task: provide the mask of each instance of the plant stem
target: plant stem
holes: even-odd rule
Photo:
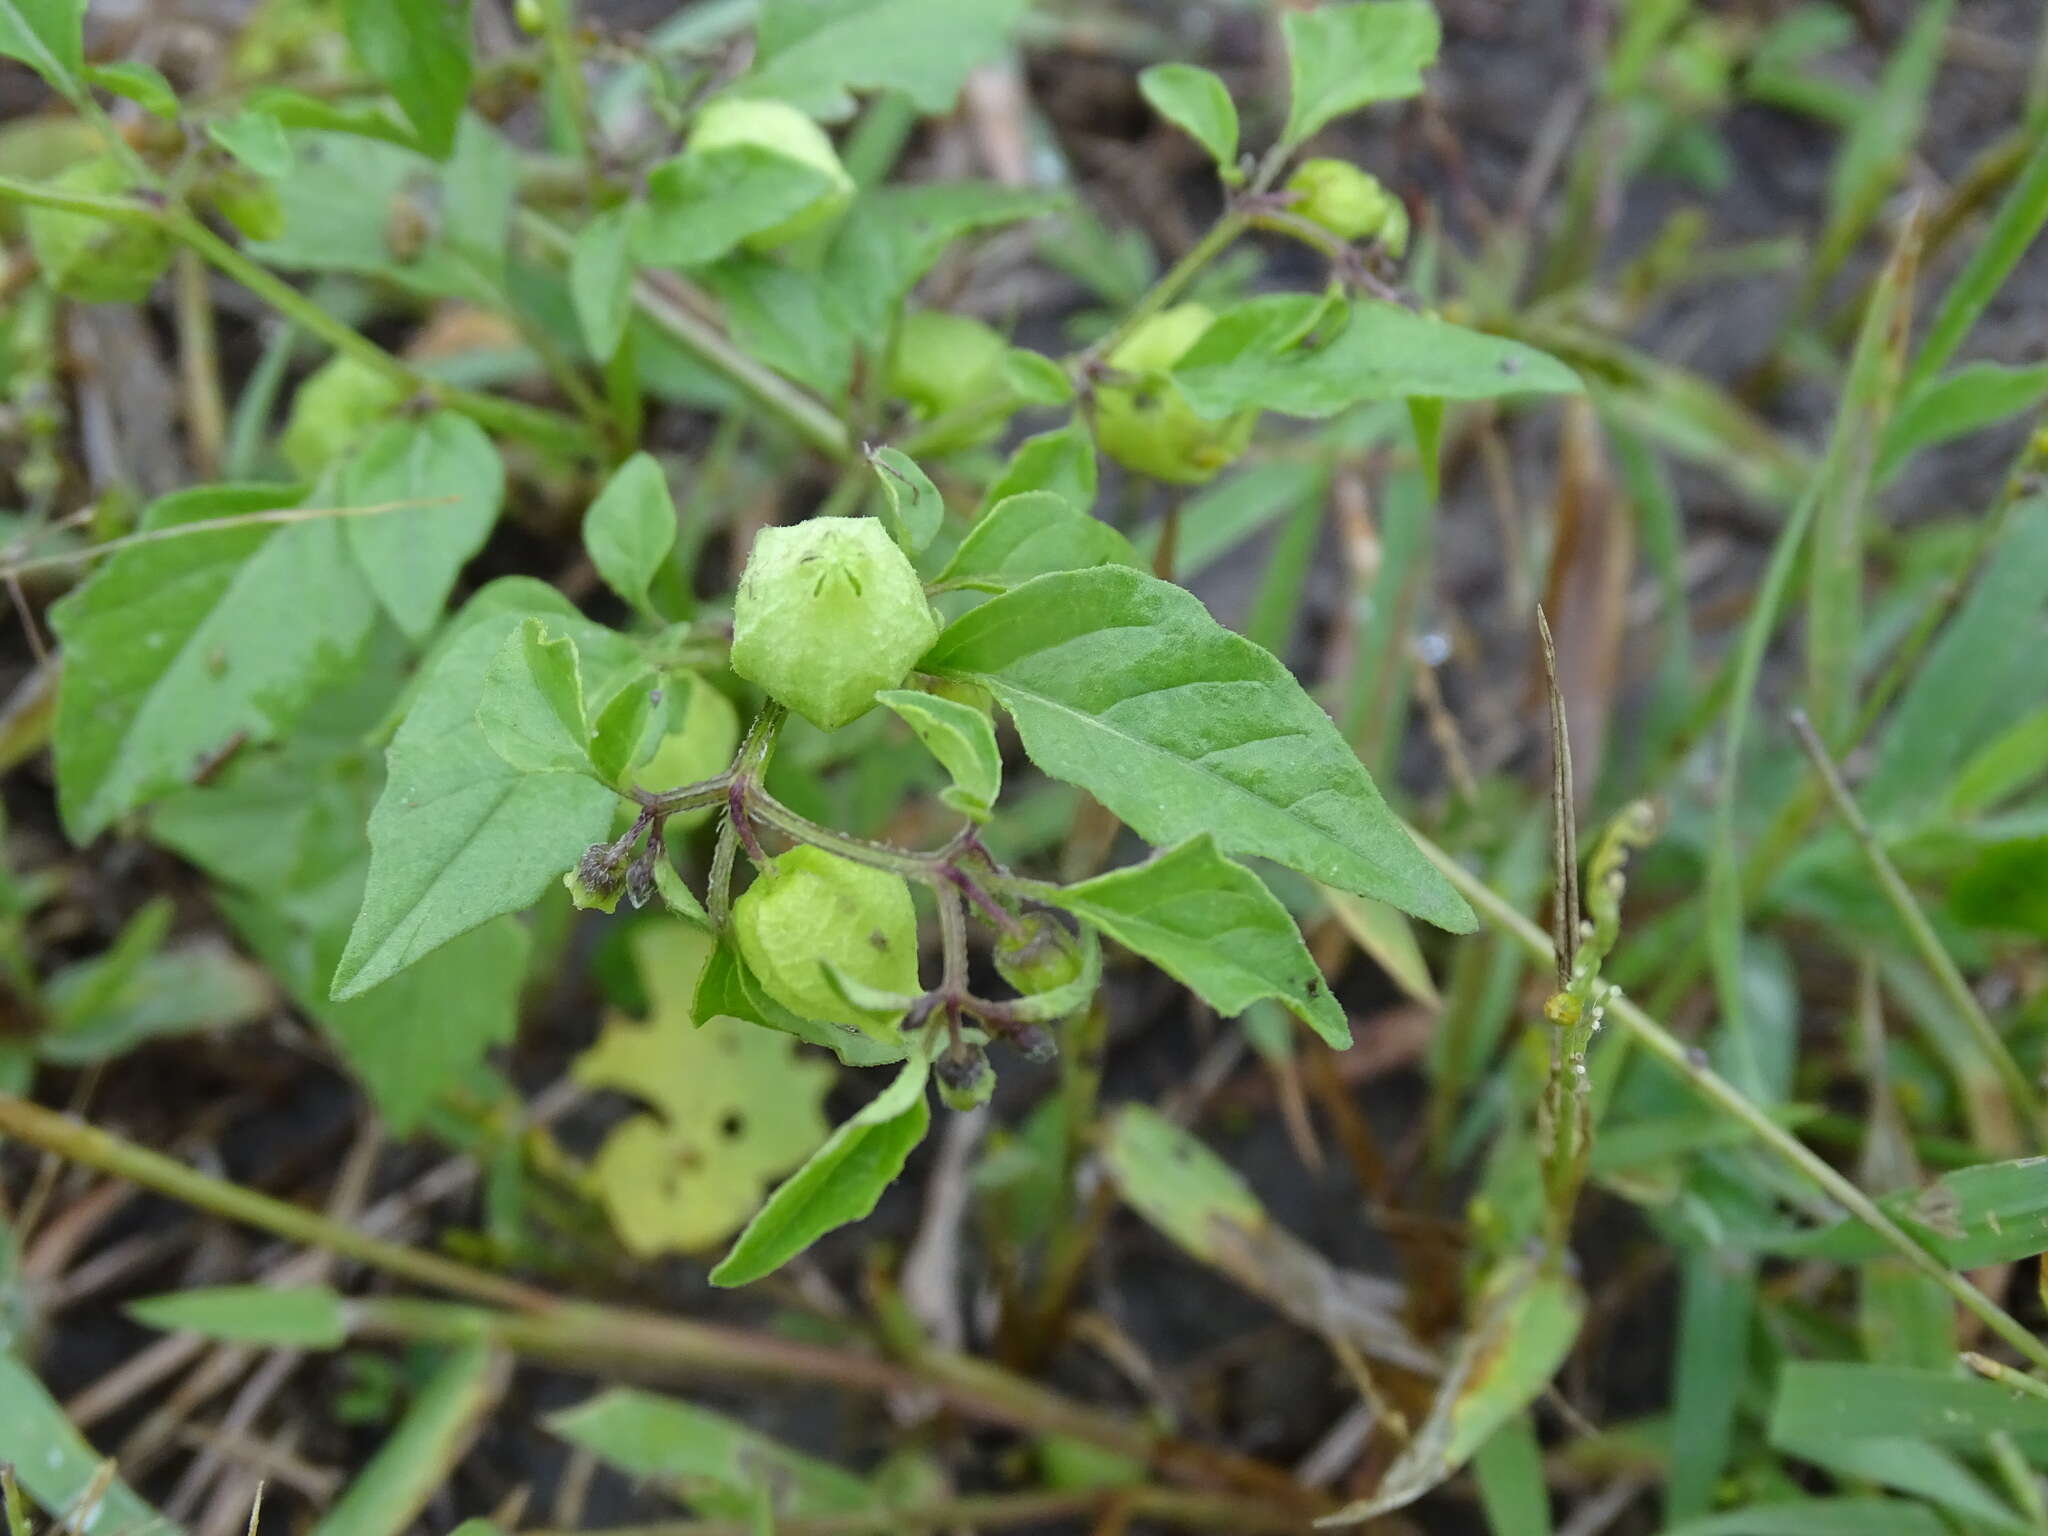
[[[399,383],[475,420],[480,426],[572,454],[596,456],[600,447],[589,427],[557,412],[492,395],[444,384],[426,376],[326,312],[301,291],[258,264],[184,210],[173,210],[164,216],[172,233],[206,260],[312,335]]]
[[[1175,300],[1204,267],[1250,227],[1251,215],[1242,207],[1232,207],[1134,304],[1129,312],[1107,333],[1076,357],[1073,370],[1084,373],[1110,354],[1140,326]]]
[[[1742,1092],[1712,1070],[1702,1054],[1691,1051],[1634,1002],[1617,991],[1607,1000],[1607,1014],[1628,1030],[1632,1037],[1716,1108],[1741,1124],[1762,1144],[1894,1248],[1916,1270],[1936,1282],[1962,1306],[2029,1361],[2048,1368],[2048,1346],[1969,1281],[1946,1266],[1884,1212],[1869,1196],[1777,1123]],[[1486,918],[1515,939],[1534,959],[1547,964],[1555,958],[1549,937],[1432,841],[1409,829],[1418,847]]]
[[[868,1354],[648,1312],[568,1300],[523,1282],[368,1236],[318,1213],[201,1172],[149,1149],[20,1098],[0,1096],[0,1133],[216,1215],[486,1305],[482,1307],[395,1298],[373,1298],[349,1303],[350,1315],[366,1334],[448,1343],[492,1342],[515,1352],[588,1369],[676,1380],[711,1372],[826,1383],[875,1395],[934,1389],[949,1406],[971,1418],[1036,1435],[1059,1434],[1190,1477],[1271,1493],[1280,1507],[1314,1511],[1321,1503],[1279,1469],[1222,1449],[1175,1440],[974,1359],[934,1349],[901,1366]]]
[[[1968,1027],[2017,1108],[2031,1122],[2037,1140],[2043,1131],[2041,1100],[1946,949],[1857,804],[1805,711],[1794,709],[1789,721],[1836,811],[1856,841],[1879,886],[1941,991]]]
[[[843,461],[855,458],[859,450],[845,424],[825,405],[739,349],[728,337],[644,274],[632,281],[633,304],[656,326],[719,375],[746,392],[809,445],[830,459]],[[537,212],[522,209],[517,216],[516,229],[559,259],[566,260],[574,247],[574,236]]]

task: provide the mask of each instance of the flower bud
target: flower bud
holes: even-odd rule
[[[34,205],[24,215],[27,237],[43,276],[55,291],[69,298],[89,302],[138,302],[145,298],[170,259],[171,243],[168,233],[159,225],[118,222],[92,215]],[[74,164],[51,179],[50,185],[59,190],[102,195],[122,194],[131,190],[127,170],[109,157]]]
[[[811,118],[781,101],[721,96],[703,107],[692,127],[684,154],[690,157],[710,156],[722,150],[750,148],[768,151],[817,172],[822,179],[821,191],[810,203],[778,224],[749,235],[742,244],[758,253],[766,253],[831,224],[842,214],[854,197],[855,185],[843,167],[828,136]]]
[[[915,569],[877,521],[828,518],[764,529],[757,537],[735,599],[732,669],[820,728],[835,729],[870,709],[877,690],[896,686],[937,636],[937,624]]]
[[[1377,238],[1393,257],[1404,254],[1410,227],[1405,205],[1369,173],[1346,161],[1319,157],[1303,162],[1288,180],[1286,189],[1297,194],[1291,211],[1346,240],[1355,241]]]
[[[1022,915],[1017,932],[1000,934],[993,947],[993,960],[1001,977],[1021,994],[1030,995],[1047,992],[1075,981],[1082,969],[1082,957],[1078,943],[1066,927],[1049,913],[1033,910]]]
[[[1125,468],[1173,483],[1204,483],[1241,454],[1249,441],[1258,413],[1248,410],[1214,422],[1200,416],[1167,373],[1205,331],[1214,317],[1205,305],[1188,302],[1165,310],[1144,320],[1105,359],[1112,369],[1131,376],[1128,382],[1105,383],[1095,391],[1095,428],[1101,449]]]
[[[990,1101],[995,1087],[996,1075],[982,1045],[963,1042],[957,1053],[950,1048],[939,1056],[932,1066],[941,1101],[947,1108],[957,1111],[971,1110]]]
[[[910,890],[902,877],[804,844],[777,857],[733,904],[733,928],[743,960],[771,997],[802,1017],[854,1026],[888,1042],[895,1039],[896,1018],[877,1018],[850,1005],[833,984],[825,965],[868,987],[907,996],[919,993],[916,915]]]

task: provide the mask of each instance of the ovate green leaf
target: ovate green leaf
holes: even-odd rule
[[[583,530],[584,544],[601,578],[636,610],[654,615],[648,591],[673,548],[677,534],[677,516],[662,466],[653,456],[643,451],[633,455],[614,473],[587,512]]]
[[[930,1063],[915,1056],[905,1064],[892,1084],[837,1130],[819,1151],[776,1190],[709,1277],[715,1286],[740,1286],[770,1273],[831,1230],[868,1215],[927,1131],[929,1119],[926,1085]]]
[[[86,0],[0,0],[0,54],[28,64],[56,91],[75,101],[83,92],[78,77],[83,69],[82,23]]]
[[[85,67],[85,75],[89,83],[135,102],[152,115],[168,120],[175,119],[179,110],[176,92],[158,69],[138,60],[125,60]],[[5,0],[0,0],[0,17],[6,13]]]
[[[624,334],[631,313],[632,255],[640,206],[629,202],[594,216],[577,235],[569,261],[570,296],[584,340],[593,357],[601,361],[613,357]]]
[[[375,618],[374,601],[347,554],[337,521],[323,518],[287,526],[255,523],[177,537],[123,549],[51,612],[67,658],[58,698],[55,745],[60,808],[72,839],[85,843],[126,810],[184,784],[224,746],[271,741],[290,726],[318,687],[359,650]],[[158,503],[143,520],[150,530],[282,507],[295,498],[288,488],[227,486],[186,493]]]
[[[1419,95],[1423,87],[1421,71],[1436,60],[1440,42],[1440,25],[1430,0],[1364,0],[1283,13],[1281,25],[1287,49],[1290,83],[1290,110],[1282,142],[1297,146],[1335,117],[1375,102]]]
[[[936,7],[927,0],[767,0],[757,32],[754,70],[737,87],[746,94],[776,97],[819,117],[839,119],[854,110],[850,89],[903,91],[923,115],[939,114],[949,110],[969,69],[1000,54],[1025,8],[1024,0],[950,0]]]
[[[346,507],[365,507],[404,501],[431,503],[385,514],[344,519],[348,544],[369,585],[392,618],[414,639],[423,638],[440,619],[446,599],[462,566],[481,549],[499,513],[504,491],[503,466],[491,441],[473,421],[452,411],[438,411],[422,419],[390,421],[376,431],[346,464],[339,478],[339,502]]]
[[[1125,535],[1077,508],[1063,496],[1050,491],[1029,491],[1010,495],[993,505],[973,526],[937,579],[938,584],[999,593],[1039,575],[1111,565],[1137,567],[1141,564]]]
[[[1192,137],[1208,151],[1226,182],[1233,183],[1240,178],[1236,166],[1239,127],[1236,109],[1222,80],[1210,70],[1183,63],[1153,65],[1139,74],[1139,90],[1156,111]]]
[[[344,26],[352,48],[366,70],[389,90],[419,134],[422,143],[434,156],[445,156],[452,146],[471,80],[470,13],[469,0],[344,0]]]
[[[884,510],[881,517],[893,540],[908,554],[914,556],[929,544],[943,523],[944,505],[936,486],[916,463],[897,449],[887,447],[874,451],[869,461],[879,480]]]
[[[1227,1018],[1236,1016],[1261,999],[1276,999],[1338,1050],[1352,1044],[1348,1020],[1330,992],[1287,909],[1252,871],[1221,856],[1206,833],[1141,864],[1066,887],[1049,899],[1174,976]]]
[[[900,716],[948,773],[953,783],[939,795],[944,803],[975,821],[987,821],[1000,791],[1002,771],[999,749],[987,714],[965,702],[912,690],[890,690],[877,693],[876,700]]]
[[[590,759],[590,729],[585,711],[576,644],[565,636],[551,638],[542,619],[527,619],[509,636],[486,671],[476,717],[485,739],[495,753],[515,769],[530,773],[593,771]]]
[[[1359,300],[1337,336],[1322,345],[1289,345],[1277,334],[1263,343],[1218,357],[1218,344],[1205,335],[1172,372],[1192,406],[1207,417],[1221,417],[1252,407],[1318,419],[1362,402],[1422,396],[1464,400],[1533,393],[1573,393],[1581,389],[1577,376],[1560,361],[1534,349],[1375,300]]]
[[[1165,845],[1208,832],[1222,851],[1271,858],[1341,889],[1371,895],[1454,931],[1468,931],[1475,921],[1465,903],[1410,842],[1332,722],[1272,655],[1220,626],[1191,594],[1131,569],[1105,566],[1039,577],[973,610],[948,627],[921,663],[924,670],[986,686],[1015,718],[1027,751],[1045,771],[1085,788],[1148,841]]]
[[[621,637],[584,620],[553,594],[526,583],[502,583],[479,592],[434,661],[389,751],[387,783],[368,824],[372,855],[363,904],[332,983],[336,999],[352,998],[492,917],[524,909],[570,869],[588,846],[609,836],[617,797],[611,789],[579,773],[525,773],[508,765],[491,749],[476,718],[487,670],[510,636],[539,607],[550,631],[576,640],[587,697],[601,706],[638,666],[632,647]]]

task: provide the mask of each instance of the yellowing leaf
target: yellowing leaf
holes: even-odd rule
[[[657,1113],[637,1115],[617,1128],[601,1150],[591,1172],[623,1243],[636,1254],[697,1250],[737,1231],[760,1204],[769,1181],[797,1166],[824,1141],[830,1129],[821,1109],[834,1075],[830,1064],[801,1053],[793,1038],[727,1016],[694,1023],[690,1003],[713,942],[708,934],[685,923],[656,923],[636,930],[630,945],[651,1007],[645,1023],[617,1014],[608,1017],[601,1038],[577,1060],[573,1075],[586,1086],[619,1088],[650,1104]]]

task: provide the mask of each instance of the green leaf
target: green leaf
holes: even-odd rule
[[[1206,833],[1139,864],[1066,887],[1047,898],[1166,971],[1226,1017],[1236,1017],[1261,999],[1276,999],[1339,1051],[1351,1045],[1349,1022],[1307,950],[1291,914],[1252,871],[1221,856]]]
[[[684,727],[694,693],[688,679],[675,679],[680,686],[672,693],[665,685],[665,674],[650,669],[617,691],[591,725],[590,760],[600,780],[615,786],[625,783],[634,772],[648,763],[670,732]]]
[[[587,697],[603,706],[616,686],[638,670],[637,656],[624,638],[584,620],[549,590],[530,583],[500,583],[477,594],[429,671],[389,750],[387,782],[368,823],[372,857],[361,909],[331,985],[337,1001],[357,996],[458,936],[501,914],[520,911],[543,895],[591,844],[609,837],[617,799],[612,789],[579,773],[525,773],[508,765],[490,748],[476,719],[486,673],[506,642],[533,611],[577,644]]]
[[[1476,1315],[1444,1374],[1429,1416],[1385,1473],[1375,1493],[1319,1523],[1352,1525],[1410,1504],[1454,1474],[1508,1421],[1523,1412],[1548,1385],[1572,1347],[1584,1314],[1584,1299],[1573,1279],[1539,1262],[1517,1258],[1500,1263],[1488,1278],[1477,1302]]]
[[[333,1290],[320,1286],[277,1288],[255,1285],[235,1285],[174,1292],[129,1303],[124,1309],[134,1320],[159,1331],[196,1333],[216,1341],[330,1351],[344,1343],[349,1332],[343,1301]]]
[[[1239,127],[1237,111],[1222,80],[1210,70],[1182,62],[1150,66],[1137,77],[1140,91],[1157,112],[1195,139],[1211,155],[1227,185],[1242,179],[1236,164]]]
[[[1032,436],[1019,445],[984,495],[984,507],[992,509],[1010,497],[1032,491],[1046,491],[1063,497],[1072,507],[1086,514],[1094,505],[1097,487],[1097,464],[1093,440],[1083,419],[1077,416],[1064,427]]]
[[[839,184],[815,166],[759,145],[738,145],[675,156],[648,175],[646,201],[633,237],[633,253],[645,265],[685,268],[704,266],[730,253],[750,236],[774,228],[834,191]]]
[[[388,89],[414,127],[428,153],[443,158],[451,151],[471,81],[470,0],[344,0],[343,21],[350,45],[366,70]]]
[[[1283,14],[1281,22],[1288,57],[1291,105],[1282,141],[1289,146],[1299,145],[1332,119],[1374,102],[1402,99],[1422,93],[1421,70],[1435,62],[1440,44],[1440,24],[1429,0],[1368,0]]]
[[[1027,491],[1010,495],[991,506],[970,530],[937,578],[937,585],[1000,593],[1040,575],[1111,565],[1138,567],[1141,561],[1125,536],[1052,491]]]
[[[508,1359],[479,1343],[459,1346],[442,1355],[417,1392],[399,1424],[311,1530],[311,1536],[397,1536],[413,1523],[433,1495],[445,1489],[449,1472],[473,1442],[502,1393],[509,1374]]]
[[[38,1041],[38,1054],[47,1062],[75,1066],[107,1060],[149,1039],[204,1030],[226,1030],[258,1018],[275,1007],[275,995],[262,974],[214,939],[190,941],[167,953],[143,955],[111,990],[95,985],[113,954],[88,960],[57,973],[46,983],[44,1001],[52,1017],[52,1028]],[[94,992],[90,1006],[83,1006],[79,993]]]
[[[109,558],[86,584],[53,608],[50,618],[66,652],[54,733],[60,808],[70,837],[83,845],[124,812],[187,783],[196,770],[226,746],[271,741],[293,726],[304,704],[335,671],[359,652],[375,620],[375,603],[346,551],[339,522],[322,518],[286,526],[262,523],[195,533],[127,548]],[[220,485],[163,499],[143,519],[147,530],[280,508],[297,498],[289,488]]]
[[[643,451],[636,453],[616,470],[585,514],[583,542],[602,580],[639,612],[658,618],[648,592],[674,547],[679,528],[665,473],[657,459]]]
[[[971,233],[1020,221],[1065,205],[1065,196],[1055,192],[972,181],[889,186],[864,190],[838,226],[826,255],[823,276],[837,306],[857,334],[877,338],[893,328],[896,309],[919,281],[951,246]]]
[[[889,690],[877,693],[876,700],[900,716],[951,777],[952,785],[939,793],[942,802],[976,822],[988,820],[1001,789],[1002,763],[993,729],[986,712],[962,701],[912,690]]]
[[[1277,337],[1231,354],[1220,354],[1231,334],[1227,329],[1204,335],[1173,369],[1172,376],[1196,411],[1215,419],[1252,407],[1319,419],[1364,402],[1424,396],[1463,400],[1536,393],[1575,393],[1582,387],[1571,369],[1543,352],[1374,300],[1359,300],[1336,337],[1320,345],[1292,346]]]
[[[945,506],[939,493],[923,469],[897,449],[886,447],[873,451],[868,461],[878,477],[886,510],[881,517],[893,540],[908,554],[914,556],[928,546],[943,524]]]
[[[766,0],[757,31],[754,68],[736,87],[743,93],[782,99],[817,117],[837,120],[854,111],[850,90],[901,91],[923,116],[948,112],[969,70],[1000,55],[1025,9],[1025,0],[951,0],[937,7],[924,0]]]
[[[159,1536],[179,1536],[179,1528],[165,1520],[118,1477],[105,1478],[107,1463],[72,1426],[63,1409],[28,1367],[13,1353],[0,1351],[0,1443],[24,1490],[51,1516],[70,1516],[85,1507],[88,1495],[94,1496],[92,1529],[106,1536],[131,1532]],[[9,0],[0,0],[0,16],[5,16]]]
[[[595,772],[590,757],[591,730],[585,712],[580,671],[575,643],[567,637],[550,638],[543,619],[528,619],[511,635],[487,669],[477,711],[478,724],[490,748],[511,767],[528,773]]]
[[[1833,741],[1849,728],[1856,699],[1863,626],[1863,590],[1866,580],[1865,546],[1876,454],[1899,397],[1914,296],[1913,284],[1920,248],[1919,223],[1910,220],[1878,279],[1856,341],[1815,491],[1806,624],[1808,708],[1824,739]]]
[[[591,355],[602,362],[615,355],[632,313],[633,251],[641,205],[629,202],[595,215],[577,234],[569,260],[570,296],[580,329]]]
[[[1950,1268],[1967,1271],[2048,1253],[2048,1159],[2036,1157],[1978,1165],[1945,1174],[1924,1188],[1895,1191],[1878,1202],[1887,1213]],[[1766,1251],[1853,1263],[1876,1258],[1888,1251],[1881,1239],[1858,1221],[1847,1219],[1827,1227],[1764,1235],[1749,1240]]]
[[[774,1514],[787,1518],[875,1510],[879,1501],[865,1480],[800,1453],[740,1422],[687,1402],[626,1388],[613,1388],[546,1418],[547,1429],[638,1483],[651,1483],[684,1498],[707,1517],[737,1520],[752,1514],[755,1495],[764,1485],[774,1489]]]
[[[441,1094],[466,1080],[492,1046],[510,1044],[516,1034],[529,945],[526,929],[509,917],[500,917],[457,937],[380,984],[338,1003],[324,996],[346,937],[345,931],[323,938],[317,952],[325,959],[301,1002],[334,1040],[350,1070],[365,1086],[392,1133],[403,1136],[418,1127]]]
[[[2048,219],[2048,135],[2036,135],[2035,145],[1980,242],[1936,304],[1920,348],[1909,368],[1906,387],[1909,398],[1940,372],[2003,287],[2014,266],[2032,246]]]
[[[2011,1536],[2034,1536],[2039,1529],[1993,1495],[1958,1456],[1919,1440],[1876,1438],[1806,1442],[1780,1442],[1777,1448],[1804,1461],[1812,1462],[1844,1482],[1867,1482],[1943,1505],[1962,1518],[1966,1530],[1988,1527]]]
[[[453,411],[439,411],[418,420],[388,421],[363,443],[339,474],[339,504],[354,508],[404,501],[438,503],[385,514],[344,519],[349,548],[383,607],[408,635],[420,640],[434,628],[460,569],[481,549],[497,519],[504,493],[504,475],[499,455],[480,426]]]
[[[1541,1448],[1528,1410],[1509,1418],[1478,1450],[1472,1464],[1482,1504],[1493,1536],[1551,1536],[1553,1526]]]
[[[921,669],[987,687],[1014,717],[1029,755],[1047,772],[1085,788],[1149,842],[1165,845],[1208,832],[1224,852],[1270,858],[1340,889],[1376,897],[1453,931],[1469,931],[1475,922],[1464,902],[1415,848],[1330,720],[1272,655],[1216,624],[1193,595],[1135,570],[1107,566],[1035,578],[951,623],[921,663]]]
[[[2037,626],[2048,599],[2048,498],[2035,497],[2010,508],[2008,522],[1958,611],[1929,649],[1880,736],[1873,766],[1859,794],[1866,812],[1877,825],[1909,823],[1939,804],[1955,771],[1970,753],[2013,720],[2015,693],[2038,660]]]
[[[1975,1448],[1989,1434],[2048,1435],[2048,1401],[1991,1382],[1938,1371],[1847,1363],[1791,1361],[1782,1370],[1768,1429],[1773,1442],[1799,1443],[1877,1437],[1899,1437]]]
[[[856,336],[818,275],[763,258],[737,255],[705,271],[703,279],[722,304],[732,338],[749,354],[826,398],[837,399],[845,393],[852,370]]]
[[[87,66],[84,71],[86,80],[93,85],[134,102],[152,115],[165,120],[174,120],[180,110],[176,93],[164,76],[152,66],[136,59]],[[0,12],[5,12],[4,0],[0,0]]]
[[[1881,207],[1919,137],[1954,0],[1929,0],[1916,8],[1910,28],[1886,64],[1875,90],[1868,94],[1831,170],[1826,218],[1809,273],[1820,279],[1835,271]]]
[[[295,156],[291,143],[278,119],[267,113],[245,109],[230,116],[208,121],[207,136],[255,174],[274,180],[288,175],[294,166]]]
[[[2048,396],[2048,363],[2019,368],[1979,361],[1925,385],[1905,400],[1885,430],[1875,475],[1880,485],[1890,479],[1906,460],[1921,449],[1977,432],[2040,405]]]
[[[76,102],[84,92],[78,78],[83,70],[82,20],[86,0],[0,0],[0,54],[30,65],[55,91]]]
[[[1842,1497],[1797,1500],[1779,1503],[1755,1503],[1666,1527],[1661,1536],[1875,1536],[1948,1536],[1949,1527],[1931,1511],[1908,1501],[1876,1498]]]
[[[831,1230],[868,1215],[927,1131],[930,1114],[925,1090],[930,1064],[921,1057],[912,1057],[889,1087],[835,1131],[823,1147],[773,1193],[710,1276],[711,1284],[726,1287],[744,1285],[773,1271]]]

